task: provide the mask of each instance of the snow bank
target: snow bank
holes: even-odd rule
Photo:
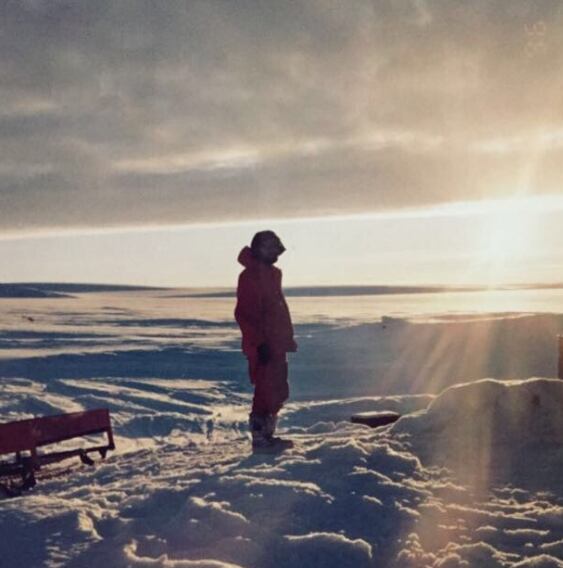
[[[563,381],[555,379],[532,379],[525,381],[501,381],[486,379],[448,388],[431,403],[427,409],[401,418],[391,429],[394,434],[401,435],[425,464],[442,465],[451,468],[466,481],[483,486],[493,482],[510,481],[524,487],[541,489],[562,487],[563,451],[561,444],[563,437]]]

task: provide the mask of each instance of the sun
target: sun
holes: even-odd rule
[[[478,222],[481,227],[481,232],[477,258],[487,282],[492,285],[500,284],[513,273],[517,267],[536,252],[533,247],[536,239],[538,221],[536,203],[530,198],[511,199],[490,201],[483,203]]]
[[[523,255],[529,251],[530,241],[530,219],[528,213],[521,203],[508,202],[493,208],[485,214],[486,221],[484,257],[492,262],[507,260]]]

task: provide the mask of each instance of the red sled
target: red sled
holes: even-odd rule
[[[108,409],[96,409],[88,411],[42,417],[0,424],[0,455],[15,454],[15,460],[10,462],[0,461],[0,477],[21,475],[22,483],[16,490],[2,484],[4,492],[19,494],[22,489],[28,489],[36,485],[35,473],[43,466],[77,456],[84,463],[90,465],[95,464],[88,454],[97,451],[104,459],[108,451],[115,449],[109,411]],[[38,448],[67,441],[79,437],[90,436],[104,433],[107,437],[106,444],[55,451],[50,453],[39,453]]]

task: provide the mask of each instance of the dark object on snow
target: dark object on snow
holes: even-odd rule
[[[395,326],[404,326],[408,325],[409,322],[405,319],[386,316],[382,316],[381,320],[381,324],[384,329],[388,326],[392,325]]]
[[[377,411],[375,412],[364,412],[353,415],[350,420],[354,423],[363,424],[375,428],[396,422],[400,418],[400,414],[390,411]]]
[[[563,335],[559,335],[558,337],[559,349],[559,358],[558,375],[559,379],[563,379]]]
[[[109,412],[106,408],[81,412],[43,417],[0,424],[0,455],[15,453],[15,461],[10,462],[0,461],[0,477],[8,477],[21,476],[22,483],[17,486],[0,484],[0,489],[10,496],[21,494],[22,490],[28,489],[36,485],[35,473],[43,466],[77,456],[84,464],[93,465],[93,460],[87,455],[92,452],[99,452],[104,459],[108,450],[115,450]],[[97,434],[107,434],[107,444],[57,451],[46,454],[39,454],[37,448],[66,441],[75,438]]]

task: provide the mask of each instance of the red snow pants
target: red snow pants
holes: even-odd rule
[[[256,356],[249,358],[249,371],[250,379],[255,388],[252,409],[253,414],[262,416],[272,414],[277,414],[289,396],[288,373],[288,367],[286,353],[280,354],[273,354],[269,362],[265,364],[261,364]]]

